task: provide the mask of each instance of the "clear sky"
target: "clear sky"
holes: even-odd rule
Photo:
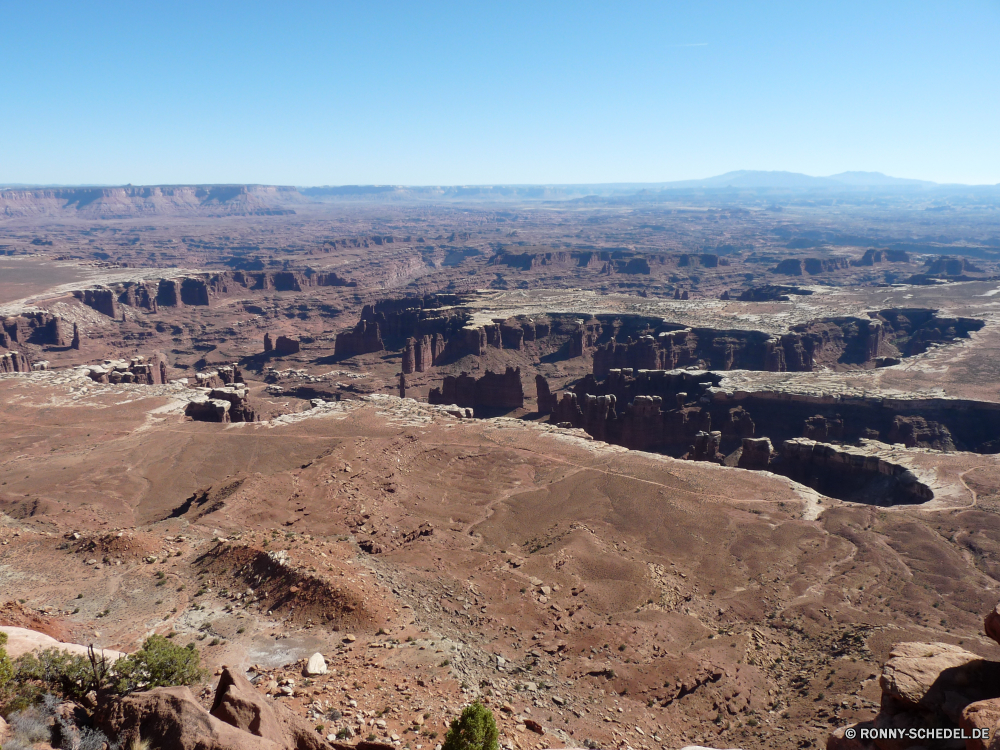
[[[655,182],[706,177],[736,169],[792,170],[818,176],[856,169],[943,182],[1000,183],[1000,0],[819,2],[541,2],[267,2],[98,1],[36,2],[0,0],[0,183],[123,184],[248,182],[301,185]]]

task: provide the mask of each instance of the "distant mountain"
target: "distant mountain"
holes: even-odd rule
[[[830,176],[829,179],[848,185],[863,186],[908,186],[931,187],[939,185],[933,182],[913,179],[891,177],[878,172],[849,171]]]
[[[723,188],[728,187],[750,189],[833,189],[846,187],[859,188],[882,187],[935,187],[936,183],[924,181],[891,177],[878,172],[850,171],[826,177],[811,176],[806,174],[782,171],[739,170],[700,180],[689,180],[664,183],[660,186],[667,189],[688,188]]]

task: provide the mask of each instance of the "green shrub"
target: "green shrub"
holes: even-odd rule
[[[54,648],[50,648],[42,651],[25,653],[15,661],[15,681],[21,684],[30,683],[41,686],[45,691],[59,694],[70,699],[79,699],[94,687],[93,682],[94,674],[88,657]]]
[[[6,652],[5,648],[8,638],[6,633],[0,631],[0,693],[4,690],[13,677],[15,672],[13,664]]]
[[[189,685],[196,683],[203,679],[205,674],[200,665],[200,655],[192,643],[187,646],[176,645],[163,636],[155,635],[146,640],[141,649],[121,659],[114,665],[115,679],[114,687],[117,693],[124,694],[166,686]]]
[[[477,701],[464,709],[460,717],[453,720],[443,742],[443,750],[498,750],[498,730],[492,712]]]

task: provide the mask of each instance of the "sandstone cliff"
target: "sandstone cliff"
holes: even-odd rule
[[[488,369],[480,379],[464,372],[457,376],[449,376],[445,377],[442,387],[431,389],[428,398],[428,403],[446,405],[455,404],[461,407],[510,410],[524,407],[524,397],[519,368],[508,367],[504,374],[494,373]]]

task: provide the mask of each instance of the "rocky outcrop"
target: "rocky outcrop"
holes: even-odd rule
[[[721,431],[698,431],[695,436],[695,440],[690,453],[689,458],[695,461],[707,461],[722,464],[724,457],[720,450],[722,437]]]
[[[9,351],[0,354],[0,374],[31,372],[31,364],[25,355],[18,351]]]
[[[738,461],[738,467],[749,470],[767,470],[774,453],[771,442],[769,438],[755,438],[749,437],[742,440],[741,452]]]
[[[966,273],[983,273],[982,269],[976,266],[966,258],[961,258],[949,256],[941,256],[937,258],[928,260],[926,264],[925,273],[930,275],[943,276],[960,276]]]
[[[109,317],[117,319],[119,316],[117,296],[113,290],[106,288],[99,287],[99,288],[88,289],[74,292],[74,296],[81,300],[82,303]]]
[[[180,297],[182,305],[201,306],[209,306],[211,298],[208,280],[199,277],[193,278],[187,277],[180,280]]]
[[[257,421],[258,417],[249,402],[248,391],[244,385],[239,384],[220,388],[202,389],[201,393],[192,397],[185,409],[185,415],[196,421],[200,421],[224,423]]]
[[[117,700],[108,700],[97,709],[96,722],[105,733],[118,738],[126,746],[142,738],[155,738],[157,750],[262,750],[285,750],[289,747],[240,729],[213,716],[203,708],[188,687],[156,688],[147,692],[135,693]]]
[[[62,347],[67,346],[67,339],[63,320],[57,316],[44,312],[26,312],[16,316],[0,319],[0,348],[9,349],[27,344]]]
[[[573,268],[595,268],[604,273],[650,274],[650,263],[665,264],[670,257],[665,254],[641,255],[628,250],[580,251],[515,252],[502,248],[487,262],[494,266],[502,266],[521,271],[550,267]]]
[[[800,259],[792,258],[780,261],[773,270],[774,273],[786,275],[803,275],[803,272],[812,275],[839,270],[851,266],[848,258],[813,258]]]
[[[322,750],[329,747],[308,722],[277,702],[267,700],[259,694],[242,674],[227,666],[222,671],[210,714],[221,721],[253,736],[261,738],[288,750]]]
[[[922,353],[933,343],[944,343],[964,338],[984,325],[982,320],[938,317],[935,310],[908,310],[892,309],[870,314],[869,318],[842,317],[821,319],[794,326],[785,334],[776,337],[762,331],[703,328],[683,328],[632,337],[622,341],[615,336],[594,350],[594,375],[605,376],[610,370],[623,368],[661,370],[694,367],[717,370],[745,369],[758,371],[793,372],[812,371],[816,365],[874,367],[882,356],[901,354],[907,356]],[[576,349],[571,356],[581,356]]]
[[[300,341],[280,334],[274,343],[274,353],[280,356],[294,354],[300,352]]]
[[[782,301],[790,301],[789,295],[807,296],[813,294],[813,290],[807,290],[792,286],[764,285],[766,286],[752,287],[741,292],[737,299],[740,301],[753,302]]]
[[[878,679],[882,694],[879,712],[873,719],[837,729],[827,739],[826,750],[896,750],[921,747],[949,747],[985,750],[996,747],[997,733],[1000,729],[1000,662],[987,660],[958,646],[937,642],[907,642],[894,645]],[[967,739],[929,741],[908,735],[909,731],[932,728],[946,731],[965,730]],[[871,729],[904,732],[896,738],[882,737],[872,739],[865,734]],[[988,740],[983,741],[981,732],[974,735],[973,730],[989,729]]]
[[[381,351],[385,348],[381,337],[378,323],[362,320],[353,329],[337,334],[335,341],[335,356],[342,357],[348,357]]]
[[[74,322],[73,329],[73,335],[70,347],[75,350],[79,350],[81,347],[81,341],[79,329],[78,325]]]
[[[156,300],[157,306],[176,307],[182,305],[181,288],[180,282],[174,279],[163,279],[158,283]]]
[[[544,415],[552,412],[556,404],[556,399],[551,392],[547,379],[542,374],[537,374],[535,379],[536,385],[536,392],[537,412]]]
[[[152,282],[126,282],[123,289],[118,296],[118,303],[135,308],[143,308],[155,313],[158,309],[156,285]]]
[[[937,422],[917,416],[895,416],[892,427],[887,437],[890,443],[901,443],[908,447],[929,447],[937,450],[952,451],[956,449],[950,432],[947,427]]]
[[[195,377],[195,385],[200,388],[222,388],[227,386],[244,384],[245,382],[241,369],[238,364],[234,363],[231,365],[219,367],[217,370],[197,373]]]
[[[433,336],[427,335],[417,338],[409,337],[403,350],[402,369],[403,374],[411,374],[415,372],[425,372],[433,366],[436,346],[440,346],[443,353],[443,345],[438,344],[437,333]]]
[[[778,371],[797,370],[811,370],[812,360],[800,337],[791,334],[777,339],[758,331],[705,329],[700,328],[660,332],[657,336],[646,335],[620,342],[614,338],[594,351],[594,374],[600,377],[615,369],[669,370],[692,367],[720,370],[740,369]]]
[[[508,367],[503,375],[487,370],[480,379],[464,372],[457,376],[446,376],[441,388],[433,388],[429,393],[428,402],[432,404],[448,405],[453,404],[466,408],[502,409],[507,410],[522,408],[524,404],[524,397],[519,368]]]
[[[829,445],[804,438],[786,440],[782,446],[780,460],[773,465],[773,469],[830,496],[883,505],[921,503],[933,499],[933,491],[917,477],[910,468],[880,455],[877,447],[868,445],[868,449]]]
[[[272,340],[269,333],[265,332],[263,342],[264,352],[267,353],[272,351],[274,347]]]
[[[148,385],[155,385],[167,383],[167,365],[165,357],[160,353],[147,360],[144,356],[137,356],[127,360],[105,360],[102,365],[90,366],[87,370],[87,375],[97,383],[116,384],[126,383]]]

